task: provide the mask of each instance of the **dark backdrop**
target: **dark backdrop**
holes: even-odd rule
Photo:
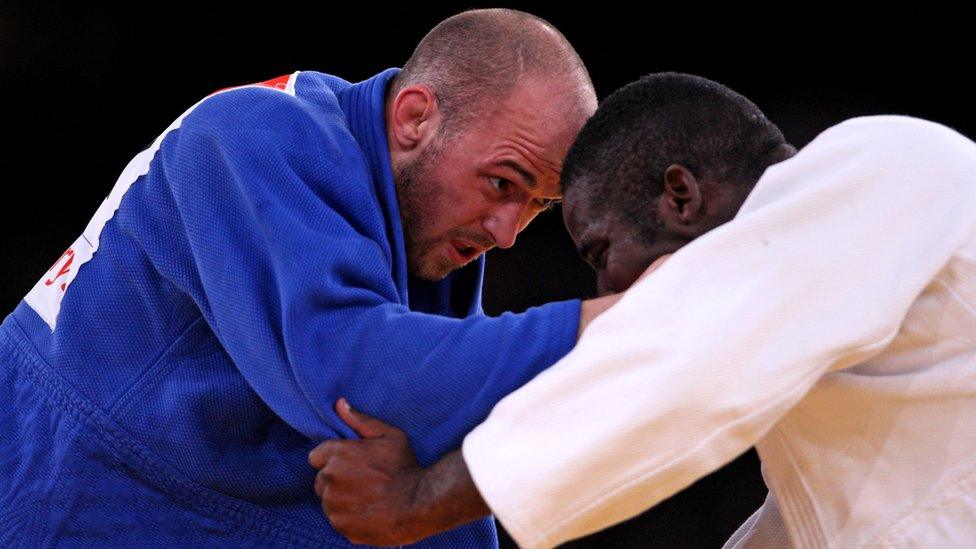
[[[899,12],[861,10],[819,4],[711,11],[692,1],[685,6],[599,2],[580,5],[541,2],[408,4],[369,2],[272,2],[259,6],[129,2],[45,6],[0,0],[0,314],[8,312],[84,227],[126,163],[190,104],[218,88],[259,81],[298,69],[322,70],[356,81],[403,62],[426,31],[444,17],[470,7],[505,6],[529,10],[552,21],[574,43],[590,70],[600,98],[645,73],[662,70],[693,72],[721,81],[754,100],[797,146],[802,146],[824,128],[851,116],[882,113],[911,114],[945,123],[972,137],[976,128],[969,20],[959,14],[920,8]],[[761,503],[765,493],[754,452],[748,454],[635,520],[570,545],[577,547],[618,546],[717,547]],[[591,294],[594,277],[575,255],[556,210],[533,223],[513,250],[490,252],[485,297],[487,311],[521,310],[546,301]]]

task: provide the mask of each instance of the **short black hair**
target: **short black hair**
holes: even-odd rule
[[[591,215],[599,215],[609,210],[615,211],[623,222],[637,228],[651,241],[660,224],[654,206],[663,189],[664,172],[672,164],[684,165],[698,178],[707,178],[720,183],[738,185],[751,189],[768,166],[783,159],[780,153],[786,143],[781,131],[748,99],[723,85],[699,76],[670,72],[650,74],[621,88],[606,98],[592,118],[585,124],[567,155],[562,172],[563,195],[584,191],[597,199],[591,200]]]

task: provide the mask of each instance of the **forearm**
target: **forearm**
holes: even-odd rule
[[[423,537],[427,537],[459,526],[490,514],[490,510],[478,491],[464,461],[460,450],[456,450],[423,471],[415,495],[411,521],[423,529]]]
[[[582,301],[580,307],[580,316],[579,325],[577,333],[577,340],[581,337],[584,331],[594,319],[612,306],[621,298],[623,294],[613,294],[597,298]]]

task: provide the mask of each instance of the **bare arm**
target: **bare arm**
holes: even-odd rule
[[[329,440],[316,447],[309,456],[310,465],[319,469],[315,484],[316,492],[322,500],[323,510],[336,530],[353,542],[381,546],[388,546],[412,543],[488,515],[490,511],[475,486],[459,450],[452,452],[427,469],[420,468],[402,431],[352,409],[343,398],[336,405],[337,413],[363,438],[359,440]]]
[[[491,511],[476,487],[464,461],[461,450],[455,450],[427,469],[422,472],[419,489],[415,501],[417,523],[427,524],[435,528],[434,533],[444,531],[485,516],[489,515]]]
[[[582,335],[584,331],[593,320],[616,303],[623,294],[613,294],[597,298],[582,301],[580,308],[580,317],[579,326],[577,334],[577,342]]]

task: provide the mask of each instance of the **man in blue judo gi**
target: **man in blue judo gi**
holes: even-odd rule
[[[344,394],[360,409],[405,428],[421,461],[429,464],[456,446],[499,400],[569,352],[580,328],[613,300],[565,301],[491,319],[481,313],[482,254],[493,246],[510,247],[519,231],[559,196],[560,164],[576,133],[597,106],[592,84],[578,55],[553,26],[528,14],[486,9],[449,18],[426,36],[401,72],[393,68],[357,84],[317,72],[299,72],[262,83],[217,92],[193,106],[130,163],[81,236],[53,265],[0,327],[0,545],[107,544],[347,545],[321,515],[306,455],[322,439],[355,436],[332,410],[336,398]],[[427,546],[482,547],[497,544],[493,523],[485,518],[426,541]]]

